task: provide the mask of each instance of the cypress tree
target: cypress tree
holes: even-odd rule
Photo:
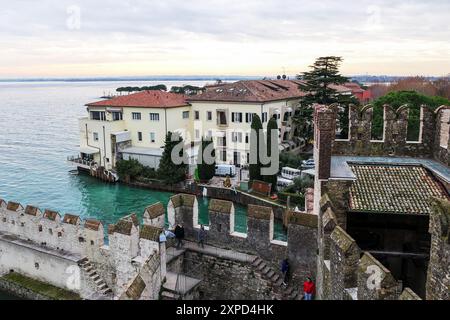
[[[202,181],[208,181],[214,177],[215,171],[216,162],[215,161],[215,149],[213,149],[211,155],[214,159],[214,162],[211,164],[206,163],[204,151],[208,146],[213,145],[213,140],[211,139],[202,138],[201,144],[199,150],[197,165],[199,179]]]
[[[172,151],[179,143],[183,143],[182,137],[175,141],[172,141],[172,132],[168,132],[166,136],[164,149],[158,170],[157,174],[160,179],[166,183],[170,184],[174,184],[185,180],[188,167],[186,156],[183,148],[179,154],[184,160],[182,164],[175,164],[172,160]]]
[[[250,163],[249,167],[250,181],[257,180],[262,180],[261,171],[262,166],[261,161],[259,154],[260,150],[260,143],[264,143],[264,141],[260,141],[259,133],[262,132],[263,128],[262,123],[260,118],[257,114],[253,114],[251,126],[252,132],[250,136],[250,149],[252,153],[256,152],[256,155],[253,155],[257,159],[256,163]],[[253,132],[256,132],[256,139],[254,136]],[[251,154],[250,158],[252,158]]]
[[[266,144],[267,148],[267,155],[272,159],[278,158],[279,160],[279,154],[278,143],[277,145],[275,153],[272,153],[271,146],[272,146],[271,135],[272,131],[276,131],[277,137],[279,132],[278,127],[277,120],[273,117],[272,117],[269,122],[267,128],[267,137],[266,135],[267,140]],[[264,176],[264,181],[268,183],[271,183],[272,187],[271,188],[272,193],[276,192],[277,190],[277,172],[276,174]],[[266,166],[270,168],[270,163]]]

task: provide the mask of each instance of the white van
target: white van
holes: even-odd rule
[[[235,165],[232,165],[220,164],[215,166],[215,175],[218,176],[223,176],[223,177],[227,176],[234,177],[236,174],[236,169]]]
[[[301,176],[301,170],[295,169],[288,167],[283,167],[281,172],[281,176],[286,179],[293,180],[296,178]]]
[[[283,188],[288,187],[288,186],[293,184],[294,182],[292,180],[286,179],[279,177],[277,179],[277,185],[278,187]]]

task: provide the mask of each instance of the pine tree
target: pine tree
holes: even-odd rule
[[[251,126],[252,132],[250,136],[250,152],[256,152],[256,156],[257,162],[249,165],[249,173],[251,181],[256,180],[262,180],[261,171],[262,166],[260,156],[259,156],[261,145],[265,141],[260,141],[260,133],[263,129],[262,123],[260,118],[257,114],[253,114]],[[253,132],[256,132],[256,140],[253,133]]]
[[[279,159],[279,154],[278,143],[276,148],[275,153],[272,153],[271,145],[272,147],[271,134],[274,130],[275,131],[278,138],[278,133],[279,133],[277,121],[273,116],[268,123],[267,130],[267,144],[266,142],[267,150],[267,155],[268,155],[270,159]],[[264,176],[264,181],[268,183],[271,183],[272,187],[271,191],[273,193],[277,191],[277,174],[272,174],[274,175],[268,175]],[[266,166],[269,168],[270,164]]]
[[[188,167],[186,156],[184,149],[181,150],[179,155],[184,159],[182,164],[175,164],[172,160],[172,150],[180,143],[184,144],[182,137],[179,137],[179,139],[173,139],[176,141],[172,141],[172,132],[168,132],[166,136],[165,144],[164,149],[158,170],[157,174],[160,179],[166,183],[170,184],[174,184],[185,180]]]
[[[348,103],[358,103],[356,99],[341,94],[332,86],[341,85],[350,81],[347,77],[342,76],[339,72],[339,67],[343,60],[342,57],[330,56],[318,58],[314,64],[309,68],[313,69],[309,72],[305,72],[298,76],[298,79],[304,81],[304,85],[300,85],[300,89],[307,93],[301,100],[301,105],[299,110],[294,117],[294,122],[299,125],[298,130],[302,138],[307,141],[311,140],[313,135],[312,130],[312,117],[313,111],[312,107],[315,103],[327,105],[338,103],[342,105],[343,109],[339,114],[340,122],[342,128],[348,128]]]
[[[206,160],[205,159],[204,151],[209,145],[213,145],[213,140],[211,139],[202,138],[201,144],[199,150],[198,158],[197,162],[198,176],[201,181],[208,181],[213,178],[213,177],[215,173],[215,165],[216,167],[215,158],[215,149],[212,150],[212,152],[211,156],[213,157],[214,161],[212,164],[208,164]]]

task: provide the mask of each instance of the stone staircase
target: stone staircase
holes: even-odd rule
[[[87,257],[84,258],[78,262],[79,267],[88,274],[89,278],[94,282],[97,287],[98,292],[105,296],[108,296],[113,294],[112,290],[110,289],[106,283],[100,276],[94,267],[91,263]]]
[[[274,270],[269,266],[261,259],[261,258],[257,257],[253,260],[252,265],[253,269],[258,273],[265,279],[271,282],[274,292],[279,300],[299,300],[299,296],[298,291],[290,284],[287,286],[283,285],[283,280],[280,274]]]

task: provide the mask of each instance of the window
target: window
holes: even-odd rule
[[[121,112],[112,112],[112,120],[114,121],[118,121],[123,120],[123,113]]]
[[[218,146],[221,147],[226,147],[227,145],[226,137],[218,137]]]
[[[195,132],[195,139],[200,139],[200,130],[196,129]]]
[[[183,119],[189,119],[189,111],[183,111],[182,116]]]
[[[262,115],[262,123],[263,123],[267,122],[268,118],[267,117],[267,112],[263,112]]]
[[[53,232],[51,228],[49,229],[48,230],[50,235],[53,235]]]
[[[94,241],[92,239],[90,242],[91,245],[94,245]]]
[[[232,122],[235,123],[242,123],[242,115],[244,114],[237,112],[233,112],[232,115]]]
[[[35,268],[38,269],[39,269],[39,263],[35,263]]]
[[[78,239],[80,243],[86,242],[84,241],[86,240],[82,237],[79,237],[79,239]]]
[[[60,238],[62,237],[62,232],[58,232],[57,236]]]
[[[93,140],[95,141],[99,141],[99,134],[96,132],[94,132],[93,135]]]
[[[199,120],[200,119],[200,115],[199,111],[195,111],[195,120]]]
[[[212,138],[213,134],[212,130],[208,130],[207,138],[208,136],[208,138]]]
[[[141,141],[142,141],[142,132],[138,132],[138,140]]]
[[[158,121],[160,120],[160,116],[159,113],[151,113],[149,114],[150,116],[150,121]]]
[[[232,142],[237,143],[237,142],[242,143],[242,132],[233,132],[232,135]]]
[[[23,222],[21,222],[21,227],[24,227],[25,225],[25,223]]]
[[[253,118],[253,113],[246,113],[246,123],[251,123]]]
[[[153,131],[151,134],[150,132],[150,139],[151,143],[155,143],[156,141],[156,135]]]
[[[226,162],[227,160],[227,154],[226,150],[222,150],[220,153],[221,157],[221,161]]]
[[[133,112],[132,115],[132,119],[135,120],[141,120],[141,113],[137,112]]]
[[[247,162],[249,165],[250,161],[250,153],[247,153]]]
[[[227,116],[225,111],[217,111],[217,124],[219,125],[226,126],[227,124]]]
[[[106,113],[103,111],[91,111],[90,114],[90,119],[93,120],[102,121],[106,121]]]
[[[245,139],[245,143],[248,144],[249,142],[249,133],[246,133]]]
[[[38,230],[40,232],[42,232],[43,228],[42,229],[42,225],[39,225]]]
[[[13,220],[11,220],[12,225],[15,225],[15,221]]]
[[[212,121],[212,112],[211,111],[207,111],[207,119],[208,121]]]

